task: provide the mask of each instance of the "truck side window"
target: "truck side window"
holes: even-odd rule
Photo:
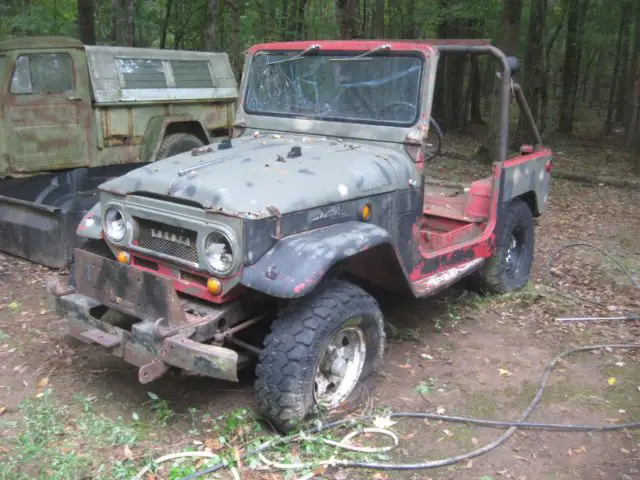
[[[14,94],[58,94],[73,91],[74,87],[73,76],[73,64],[70,56],[65,53],[45,53],[39,54],[20,55],[17,59],[15,68],[11,82],[10,92]]]

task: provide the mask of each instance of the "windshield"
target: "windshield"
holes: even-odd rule
[[[251,63],[244,109],[249,113],[264,115],[302,117],[326,120],[410,126],[418,120],[423,60],[416,56],[400,56],[378,55],[355,59],[345,55],[316,55],[300,56],[299,52],[257,54]]]

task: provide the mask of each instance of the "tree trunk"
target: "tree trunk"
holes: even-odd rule
[[[165,50],[171,15],[172,5],[173,0],[167,0],[166,2],[165,17],[163,22],[163,26],[161,35],[160,48]],[[205,33],[205,40],[206,38],[206,31]]]
[[[635,16],[635,39],[632,60],[632,68],[630,69],[629,84],[631,90],[626,108],[626,119],[625,144],[628,148],[632,147],[634,142],[640,145],[640,139],[638,139],[639,124],[639,120],[640,84],[640,7],[636,7]],[[638,157],[636,161],[640,167],[640,160]]]
[[[609,98],[607,110],[607,116],[605,121],[604,130],[604,134],[610,134],[612,130],[612,126],[616,95],[617,81],[619,75],[620,57],[622,46],[622,42],[624,25],[626,20],[623,15],[621,15],[615,56],[613,73],[611,79],[611,84],[609,92]]]
[[[341,39],[354,39],[360,37],[360,29],[358,15],[358,7],[357,0],[336,0],[336,10]]]
[[[206,21],[204,35],[204,51],[215,51],[219,50],[218,43],[217,29],[220,16],[220,0],[207,0]],[[169,7],[172,0],[168,0],[167,12],[169,12]]]
[[[241,13],[240,8],[240,0],[228,0],[229,9],[231,21],[231,35],[230,44],[231,62],[237,79],[240,80],[242,73],[242,62],[240,42]]]
[[[580,15],[580,0],[568,0],[567,40],[566,41],[565,56],[563,66],[563,74],[561,100],[558,127],[558,131],[566,133],[571,133],[573,129],[574,117],[574,109],[577,86],[579,63],[579,37]]]
[[[300,40],[304,39],[305,28],[305,11],[307,0],[298,0],[297,10],[296,15],[295,21],[293,23],[293,29],[296,36],[296,40]]]
[[[502,32],[502,38],[501,47],[506,56],[514,56],[517,54],[520,22],[523,3],[523,0],[504,0],[504,5],[501,18]],[[499,148],[498,135],[500,127],[500,98],[501,88],[497,87],[492,95],[491,100],[489,118],[492,120],[487,123],[488,126],[485,139],[477,154],[482,157],[488,162],[498,161],[499,155]],[[492,77],[492,82],[500,81],[494,74]],[[496,62],[491,62],[492,67],[495,68]]]
[[[599,105],[601,96],[601,92],[603,75],[603,67],[605,47],[600,47],[597,56],[596,69],[591,89],[589,103],[590,106]]]
[[[134,0],[112,0],[113,10],[113,35],[112,35],[114,43],[121,46],[132,46],[134,45],[136,1]]]
[[[77,0],[77,14],[79,33],[81,41],[87,45],[95,45],[96,41],[94,7],[94,0]]]
[[[546,81],[545,44],[546,46],[545,31],[545,24],[547,9],[547,0],[532,0],[527,37],[527,48],[525,52],[524,59],[525,74],[523,77],[523,90],[530,106],[533,117],[536,123],[540,124],[541,104],[541,97],[543,85]]]
[[[480,106],[482,90],[481,86],[482,80],[480,72],[479,60],[476,55],[471,55],[471,61],[469,87],[471,91],[470,94],[470,123],[473,125],[480,125],[484,123],[482,117],[481,108]]]
[[[374,38],[384,38],[385,34],[385,0],[376,0],[375,7],[373,13],[372,23],[373,35]]]
[[[630,35],[629,20],[629,16],[633,16],[633,10],[628,2],[621,2],[622,15],[625,19],[623,26],[621,43],[622,43],[620,62],[619,77],[617,82],[618,86],[615,121],[622,122],[624,118],[624,114],[628,97],[627,86],[629,67],[628,69],[629,59],[629,39]]]

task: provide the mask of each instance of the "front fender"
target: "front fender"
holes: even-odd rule
[[[295,298],[304,296],[314,289],[333,265],[340,261],[379,245],[392,242],[389,233],[379,226],[355,221],[349,221],[290,236],[280,241],[254,264],[245,268],[242,273],[241,282],[245,286],[272,296],[283,298]]]
[[[76,232],[78,236],[91,239],[103,239],[103,235],[101,217],[101,205],[99,201],[92,208],[82,219],[78,225]]]

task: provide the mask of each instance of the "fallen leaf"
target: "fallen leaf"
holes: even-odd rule
[[[502,368],[499,368],[499,375],[502,376],[511,376],[512,374],[511,372],[506,369]]]
[[[223,447],[222,446],[220,442],[217,438],[209,438],[211,439],[206,439],[204,442],[205,448],[211,451],[215,451],[219,450]]]
[[[0,415],[4,414],[6,410],[6,407],[0,407]]]
[[[472,468],[473,464],[473,460],[471,459],[470,459],[465,466],[466,469],[468,469]]]
[[[129,460],[133,460],[133,454],[131,450],[128,445],[125,445],[123,449],[123,454],[125,459]]]
[[[49,381],[48,377],[45,377],[41,379],[36,385],[37,388],[42,388],[46,387],[49,383]]]
[[[627,454],[627,455],[631,453],[630,451],[624,448],[620,448],[620,450],[623,454]]]
[[[636,388],[639,393],[640,391],[640,386],[639,384]]]
[[[429,360],[433,360],[433,356],[432,356],[428,354],[422,353],[420,356],[424,359]]]
[[[374,419],[373,423],[374,427],[383,429],[386,428],[393,426],[396,422],[392,421],[389,416],[385,417],[381,417],[377,416]]]
[[[437,414],[442,415],[446,412],[445,408],[441,406],[438,406],[436,412],[437,410]]]
[[[524,457],[517,455],[513,455],[513,458],[523,461],[528,462],[528,461],[529,460]]]
[[[446,429],[443,429],[443,433],[448,436],[450,437],[454,435],[452,432]]]
[[[479,443],[478,439],[475,437],[473,437],[472,436],[471,441],[474,446],[477,446]]]
[[[45,393],[41,392],[37,394],[36,397],[37,398],[41,398],[45,395],[43,394]]]
[[[608,382],[609,385],[612,386],[616,384],[617,383],[617,379],[614,377],[609,377]]]
[[[615,365],[619,367],[623,367],[625,366],[625,362],[619,361],[620,362],[616,362]]]
[[[389,478],[388,476],[380,472],[377,472],[374,476],[373,478],[379,480],[385,480]]]
[[[400,368],[407,369],[411,368],[411,365],[409,364],[402,364],[397,366]]]

